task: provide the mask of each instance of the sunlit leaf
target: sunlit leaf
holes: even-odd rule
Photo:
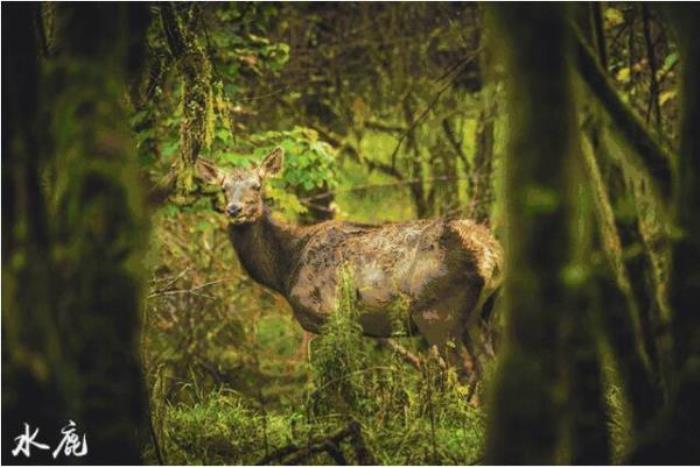
[[[659,105],[663,105],[667,102],[675,98],[677,94],[677,90],[675,88],[662,92],[659,96]]]
[[[615,8],[609,7],[605,9],[604,18],[605,16],[605,27],[609,28],[617,26],[624,22],[624,16],[622,12]]]
[[[624,67],[619,70],[616,74],[616,79],[621,82],[628,82],[631,76],[631,72],[629,67]]]

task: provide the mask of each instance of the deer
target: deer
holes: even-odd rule
[[[285,152],[278,146],[258,164],[227,170],[201,158],[197,164],[197,174],[204,182],[219,185],[226,198],[225,213],[228,217],[228,236],[243,268],[253,280],[282,295],[290,305],[295,318],[306,332],[320,334],[332,313],[338,312],[339,287],[341,270],[350,276],[356,299],[357,318],[365,336],[386,340],[398,336],[423,336],[449,366],[460,362],[459,345],[472,357],[475,379],[482,369],[469,329],[501,284],[503,250],[488,228],[467,219],[430,219],[374,225],[335,220],[304,226],[293,225],[276,218],[264,201],[264,181],[282,172]]]

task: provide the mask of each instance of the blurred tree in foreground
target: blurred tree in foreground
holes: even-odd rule
[[[583,28],[573,26],[572,16],[554,7],[526,5],[516,7],[490,6],[492,22],[497,37],[495,55],[503,62],[508,85],[507,110],[510,119],[509,148],[504,166],[507,263],[509,267],[505,303],[508,334],[493,396],[487,457],[497,463],[610,463],[607,422],[621,415],[603,397],[611,382],[604,362],[611,362],[629,406],[626,412],[633,427],[626,457],[633,462],[696,463],[700,455],[695,439],[698,429],[698,315],[697,206],[698,142],[697,137],[698,103],[696,86],[700,45],[689,29],[698,18],[698,7],[671,6],[665,10],[678,37],[682,65],[682,117],[677,168],[673,165],[676,158],[620,98],[605,74],[607,56],[595,5],[591,17],[593,34],[589,35],[587,11],[579,7]],[[639,261],[621,250],[631,238],[620,234],[610,206],[610,198],[599,171],[598,163],[616,165],[626,177],[634,177],[635,202],[659,214],[663,206],[673,206],[674,217],[650,221],[648,215],[638,214],[639,232],[632,240],[641,241],[649,232],[649,223],[674,223],[673,258],[669,280],[660,278],[652,263],[667,253],[650,248],[651,261]],[[593,200],[600,237],[594,244],[587,237],[589,200]],[[658,297],[643,290],[655,286],[658,294],[668,286],[671,316],[664,310],[664,303],[650,308]],[[574,106],[572,97],[590,92],[600,101],[600,110],[593,104]],[[582,111],[583,137],[580,142],[567,112]],[[581,249],[598,244],[603,262],[592,256],[581,262]],[[576,69],[588,88],[575,91],[568,69]],[[618,145],[625,145],[627,154],[616,160],[605,160]],[[601,137],[600,117],[611,127],[612,138]],[[644,6],[645,35],[649,35],[649,10]],[[640,286],[646,269],[654,279]],[[652,83],[652,100],[658,97],[658,83]],[[584,44],[584,37],[592,38],[594,48]],[[656,71],[652,62],[652,82]]]
[[[139,189],[139,175],[122,96],[128,73],[139,66],[148,11],[141,6],[124,4],[52,5],[47,13],[57,28],[49,34],[38,35],[39,5],[3,5],[3,58],[8,66],[3,74],[3,405],[3,462],[50,462],[49,453],[34,448],[31,459],[9,457],[14,437],[23,431],[23,422],[40,429],[38,440],[57,448],[61,428],[73,420],[89,442],[86,458],[60,458],[59,462],[116,463],[139,463],[140,457],[139,431],[143,429],[145,393],[137,356],[137,335],[143,276],[140,258],[146,238],[146,217]]]
[[[604,422],[600,371],[593,349],[593,333],[583,292],[585,267],[578,253],[585,246],[578,237],[582,234],[576,215],[577,206],[578,168],[575,162],[576,132],[570,60],[573,41],[565,19],[564,8],[559,6],[540,7],[504,5],[492,7],[493,41],[499,48],[493,53],[504,60],[508,91],[506,111],[509,117],[510,142],[503,165],[504,171],[507,263],[509,267],[505,299],[507,311],[507,333],[493,400],[487,457],[495,464],[524,463],[605,463],[608,458],[608,444]],[[569,453],[562,453],[559,448],[563,433],[572,430]],[[562,394],[562,374],[574,380]],[[563,335],[576,343],[565,342]]]

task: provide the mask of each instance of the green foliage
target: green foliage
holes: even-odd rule
[[[256,463],[272,452],[289,445],[302,447],[313,439],[322,439],[353,420],[358,421],[366,447],[380,464],[470,464],[478,461],[484,439],[484,413],[465,402],[462,388],[430,358],[422,372],[406,366],[397,356],[378,351],[373,341],[361,336],[354,307],[353,286],[345,274],[339,288],[343,297],[337,313],[330,318],[323,334],[312,341],[311,364],[311,380],[307,386],[307,397],[300,394],[284,403],[269,391],[266,396],[250,392],[241,392],[203,384],[206,379],[194,375],[180,388],[190,396],[164,404],[155,423],[159,430],[161,450],[167,462],[216,464],[231,463]],[[291,353],[290,336],[284,334],[285,325],[275,318],[257,326],[257,339],[263,347],[268,346],[277,355]],[[324,453],[303,459],[309,464],[327,464],[333,460]],[[342,442],[340,446],[346,459],[354,460],[356,454],[349,442]],[[147,459],[156,460],[153,446],[147,449]],[[285,371],[279,365],[274,371]]]
[[[369,363],[368,349],[363,340],[362,330],[358,320],[358,311],[355,305],[355,290],[349,273],[345,270],[340,272],[339,297],[337,308],[323,328],[323,333],[314,343],[311,350],[311,365],[315,390],[310,395],[316,413],[322,413],[330,408],[347,406],[349,414],[369,408],[363,407],[363,403],[371,401],[372,395],[365,392],[368,388],[365,369]]]
[[[225,391],[213,391],[207,393],[201,400],[190,405],[180,404],[169,406],[166,410],[164,424],[165,428],[163,449],[168,463],[177,464],[254,464],[265,455],[266,449],[285,445],[296,440],[303,442],[304,426],[300,427],[295,422],[299,418],[276,415],[269,415],[257,408],[251,407],[237,394]],[[148,457],[156,455],[152,451]]]

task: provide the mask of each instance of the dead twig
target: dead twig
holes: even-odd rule
[[[347,465],[348,463],[340,447],[340,443],[348,438],[355,451],[358,464],[372,464],[376,463],[366,446],[362,437],[361,428],[358,422],[354,421],[327,437],[309,441],[305,446],[299,446],[292,444],[285,446],[262,458],[256,465],[283,464],[289,465],[297,464],[313,455],[325,452],[340,465]]]
[[[202,295],[195,293],[198,291],[209,286],[217,284],[224,282],[222,278],[221,280],[211,281],[188,289],[166,290],[159,290],[154,292],[145,298],[149,300],[159,296],[181,294],[187,294]]]
[[[407,363],[412,366],[419,370],[421,369],[422,365],[420,358],[400,345],[389,339],[380,338],[382,339],[378,339],[379,343],[390,350],[394,352]]]

